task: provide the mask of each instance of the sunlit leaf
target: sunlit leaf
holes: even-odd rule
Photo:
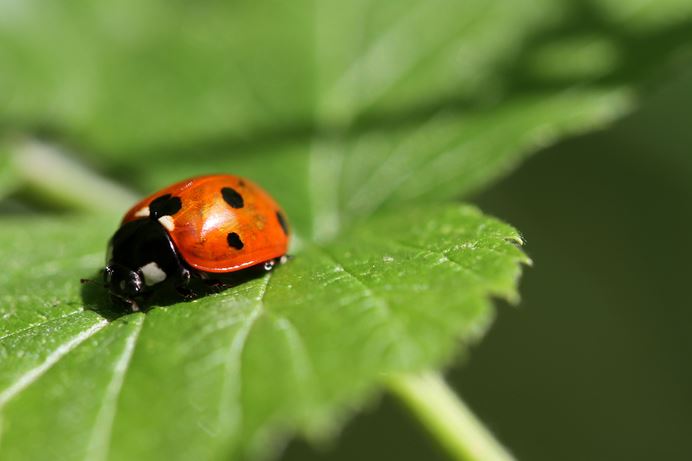
[[[387,373],[417,370],[446,363],[460,344],[467,343],[482,334],[492,316],[488,296],[516,297],[515,284],[524,256],[516,246],[520,240],[515,230],[468,207],[453,205],[402,209],[371,220],[332,244],[307,244],[287,263],[268,275],[196,301],[152,309],[146,314],[131,314],[109,322],[89,308],[102,312],[102,295],[91,299],[79,287],[78,279],[99,269],[93,252],[102,246],[104,225],[81,220],[58,224],[29,218],[6,222],[0,232],[3,244],[18,248],[33,242],[31,252],[17,255],[10,271],[1,275],[4,298],[0,313],[6,320],[0,340],[0,404],[3,420],[0,454],[8,459],[41,459],[49,452],[55,459],[223,459],[229,452],[236,455],[268,454],[281,428],[321,437],[334,426],[333,420],[358,398],[372,393]],[[80,240],[70,242],[77,228]],[[40,444],[32,443],[42,433]]]

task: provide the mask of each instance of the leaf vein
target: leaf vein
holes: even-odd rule
[[[249,336],[255,323],[264,311],[264,300],[272,275],[271,271],[265,276],[264,283],[260,288],[254,307],[241,328],[233,337],[229,349],[223,377],[223,382],[217,411],[219,425],[223,430],[232,429],[236,433],[240,433],[239,429],[242,424],[243,409],[242,404],[242,368],[241,357]],[[237,377],[235,389],[232,380],[233,376]],[[232,400],[236,402],[235,408],[231,404]]]
[[[371,288],[358,276],[344,267],[336,258],[336,257],[323,248],[315,246],[324,255],[330,260],[331,260],[338,272],[345,274],[359,285],[361,286],[365,295],[370,298],[376,301],[376,303],[382,312],[388,317],[392,317],[391,310],[388,301],[384,298],[375,294]]]
[[[79,313],[84,312],[81,308],[75,311],[74,311],[62,316],[45,320],[38,323],[32,324],[24,328],[11,332],[0,337],[0,343],[6,339],[45,325],[62,320],[63,319],[68,318]]]
[[[0,408],[32,384],[61,359],[78,346],[103,328],[108,325],[108,320],[102,319],[93,325],[88,329],[76,335],[68,341],[57,348],[50,354],[46,358],[41,364],[33,368],[22,375],[10,386],[0,394]]]
[[[406,248],[433,255],[439,256],[438,261],[457,268],[471,276],[477,280],[482,280],[481,276],[476,272],[457,261],[450,258],[446,251],[414,245],[395,240],[390,240],[386,243],[391,243],[402,248]]]
[[[128,336],[122,353],[115,365],[113,372],[113,376],[106,389],[103,401],[96,418],[87,449],[85,460],[87,461],[102,460],[106,459],[112,435],[112,431],[118,408],[117,405],[122,388],[125,376],[135,349],[136,344],[143,326],[145,317],[140,315],[140,320],[136,325],[132,333]]]
[[[314,375],[314,368],[301,334],[292,322],[285,316],[280,315],[276,313],[267,314],[274,319],[275,323],[284,334],[291,350],[296,353],[290,355],[294,360],[296,373],[299,378],[307,379]],[[296,354],[303,358],[297,361]],[[309,382],[312,388],[313,381],[311,379]]]

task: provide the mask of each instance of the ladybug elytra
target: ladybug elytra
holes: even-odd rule
[[[138,300],[148,295],[164,282],[172,285],[181,294],[188,295],[191,277],[214,281],[223,275],[251,268],[270,270],[285,259],[289,238],[289,226],[284,212],[269,194],[249,180],[234,175],[207,175],[188,179],[172,185],[140,201],[126,213],[119,228],[109,242],[104,281],[112,297],[128,305],[134,310],[138,310]]]

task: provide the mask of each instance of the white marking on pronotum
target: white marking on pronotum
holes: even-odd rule
[[[109,322],[103,319],[86,330],[73,337],[68,341],[57,348],[50,354],[46,358],[42,363],[28,371],[22,375],[0,394],[0,409],[10,400],[38,379],[55,364],[62,358],[79,345],[107,325]]]
[[[150,210],[148,206],[146,206],[140,209],[135,212],[134,216],[139,217],[146,217],[150,216]]]
[[[175,224],[173,218],[169,215],[164,215],[166,216],[162,216],[157,220],[170,232],[172,232],[175,228]]]
[[[156,262],[151,262],[139,268],[143,275],[146,286],[151,286],[160,283],[166,279],[167,275],[160,267]]]

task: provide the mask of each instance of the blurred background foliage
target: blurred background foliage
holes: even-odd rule
[[[93,168],[137,190],[150,190],[179,178],[181,170],[191,174],[224,169],[257,178],[272,191],[284,188],[303,192],[290,195],[286,207],[303,233],[333,234],[336,223],[306,225],[317,218],[303,205],[311,198],[304,185],[311,170],[321,169],[322,185],[340,182],[336,206],[346,219],[369,214],[372,208],[421,197],[454,197],[474,190],[516,165],[525,155],[563,135],[601,125],[631,107],[636,96],[675,71],[689,56],[687,42],[692,6],[680,0],[649,1],[565,0],[482,1],[312,2],[109,2],[74,1],[55,5],[38,0],[7,1],[0,2],[0,120],[5,132],[37,134],[71,148]],[[368,169],[376,171],[367,181],[362,177]],[[341,179],[329,173],[340,166]]]
[[[338,224],[314,217],[305,204],[314,192],[303,186],[315,170],[326,172],[320,181],[329,185],[334,162],[342,166],[336,205],[341,220],[353,220],[391,202],[434,197],[470,196],[485,210],[512,223],[526,235],[535,267],[526,273],[520,309],[503,308],[486,340],[474,349],[468,362],[450,373],[453,384],[519,459],[686,459],[692,456],[688,442],[692,374],[686,364],[690,347],[686,265],[692,249],[686,235],[692,222],[689,210],[692,101],[692,2],[685,0],[534,0],[350,2],[176,2],[0,0],[0,131],[8,137],[33,135],[70,149],[85,166],[132,190],[148,191],[187,174],[224,170],[257,177],[271,190],[301,191],[284,199],[302,235],[330,235]],[[290,446],[284,459],[353,459],[397,454],[402,459],[428,459],[435,450],[389,399],[353,422],[334,446],[315,450],[298,441]],[[5,155],[0,156],[0,195],[4,212],[56,211],[52,189],[40,190],[51,178],[27,175],[20,155]],[[537,149],[539,154],[489,190],[481,190],[488,181],[503,177]],[[604,130],[608,122],[641,105],[633,114]],[[367,166],[377,172],[368,185],[361,180]]]
[[[689,283],[692,246],[688,235],[692,225],[692,151],[692,130],[692,65],[645,101],[638,111],[608,129],[568,139],[540,152],[510,177],[474,199],[486,211],[504,217],[524,231],[528,239],[527,250],[536,263],[524,273],[520,308],[503,306],[488,335],[450,375],[451,382],[520,460],[620,460],[689,459],[692,454],[688,441],[692,428],[692,368],[688,365],[692,346]],[[393,400],[389,399],[350,423],[338,443],[315,450],[298,441],[290,447],[284,460],[339,460],[391,456],[401,459],[430,459],[435,447],[417,434],[417,427]],[[435,459],[446,459],[440,452]]]

